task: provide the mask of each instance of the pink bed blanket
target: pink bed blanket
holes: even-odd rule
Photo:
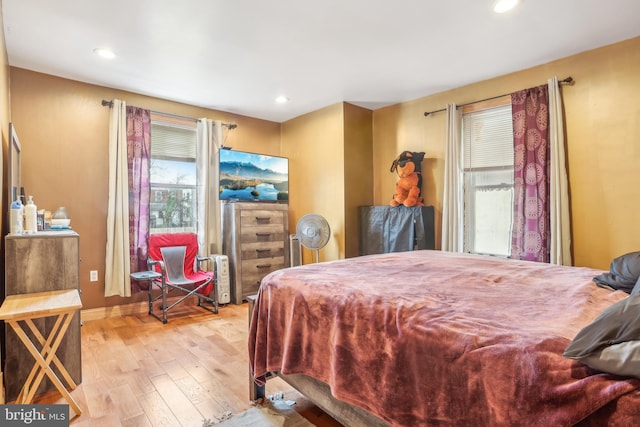
[[[334,397],[363,408],[395,426],[509,426],[634,425],[640,418],[640,380],[600,373],[576,361],[561,356],[575,334],[609,306],[628,294],[597,287],[591,279],[603,271],[586,268],[568,267],[438,251],[417,251],[367,256],[275,271],[263,279],[254,309],[249,338],[249,355],[253,374],[259,384],[267,372],[278,371],[284,374],[304,374],[329,384]]]

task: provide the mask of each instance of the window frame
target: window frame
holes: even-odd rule
[[[160,113],[151,113],[151,126],[165,126],[171,128],[176,128],[186,130],[193,133],[193,148],[189,147],[189,152],[183,156],[169,155],[153,155],[153,145],[154,131],[151,132],[151,140],[150,167],[153,168],[153,160],[177,161],[188,163],[193,163],[195,175],[195,184],[164,183],[152,181],[150,176],[150,190],[154,195],[149,207],[150,215],[152,211],[152,205],[159,203],[165,203],[169,200],[165,195],[166,190],[175,189],[177,195],[181,188],[183,190],[180,193],[183,198],[185,190],[190,191],[193,195],[193,199],[190,206],[191,214],[191,218],[190,225],[186,226],[171,226],[155,227],[156,221],[150,218],[149,234],[166,233],[197,232],[198,215],[197,196],[197,187],[198,183],[197,164],[195,153],[197,149],[197,121],[173,116]],[[167,218],[163,218],[163,226],[167,220]],[[159,193],[161,200],[157,201]]]
[[[474,218],[476,211],[475,192],[471,192],[469,186],[469,180],[474,177],[467,172],[475,172],[480,171],[485,168],[479,167],[471,168],[467,169],[463,163],[461,172],[462,176],[461,182],[463,195],[463,251],[469,253],[488,255],[507,258],[510,256],[511,246],[510,238],[507,242],[508,254],[495,254],[477,251],[471,249],[476,247],[476,236]],[[464,123],[464,115],[469,114],[476,113],[488,110],[511,105],[511,99],[510,94],[466,105],[462,107],[462,119],[461,123]],[[497,189],[510,188],[512,199],[514,194],[514,185],[502,184],[497,185],[488,185]],[[514,166],[494,166],[486,168],[487,171],[508,170]],[[462,150],[464,152],[465,137],[463,124],[461,128]],[[509,230],[512,230],[513,224],[513,212],[511,212],[511,221]],[[473,188],[477,190],[479,187],[474,185]]]

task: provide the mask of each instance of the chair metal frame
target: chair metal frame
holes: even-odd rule
[[[196,254],[195,259],[194,273],[205,273],[209,279],[198,281],[188,279],[183,273],[186,256],[186,247],[182,245],[176,246],[159,246],[163,254],[163,257],[174,258],[178,257],[181,249],[183,254],[180,268],[168,266],[165,259],[153,259],[150,254],[147,260],[148,271],[157,271],[161,276],[149,281],[148,292],[149,314],[166,324],[168,311],[194,294],[198,299],[198,306],[217,314],[219,307],[215,290],[216,264],[212,256],[202,257]],[[168,306],[167,301],[168,292],[175,290],[186,293]],[[209,284],[214,283],[211,292],[207,295],[199,292]],[[212,271],[207,273],[200,265],[205,261],[209,261]],[[154,302],[161,300],[160,308],[163,315],[157,314],[154,309]],[[154,284],[161,289],[160,295],[153,296]],[[214,307],[208,307],[203,303],[211,303]]]

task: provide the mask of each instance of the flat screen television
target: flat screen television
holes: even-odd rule
[[[219,153],[219,181],[220,189],[219,196],[220,200],[237,201],[278,202],[288,203],[288,158],[241,151],[222,149]]]

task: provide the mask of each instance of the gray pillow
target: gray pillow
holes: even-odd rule
[[[630,293],[640,277],[640,251],[637,252],[627,253],[612,260],[609,273],[603,273],[593,278],[593,280],[598,286],[617,290],[621,290]]]
[[[614,374],[627,376],[631,375],[640,377],[640,295],[633,295],[615,303],[603,311],[595,320],[580,331],[565,350],[563,356],[580,361],[597,370]]]
[[[640,378],[640,341],[628,341],[606,347],[601,350],[594,353],[579,360],[588,366],[599,371],[610,373],[622,376],[630,376]]]
[[[639,277],[630,294],[630,295],[634,296],[640,294],[640,277]]]

